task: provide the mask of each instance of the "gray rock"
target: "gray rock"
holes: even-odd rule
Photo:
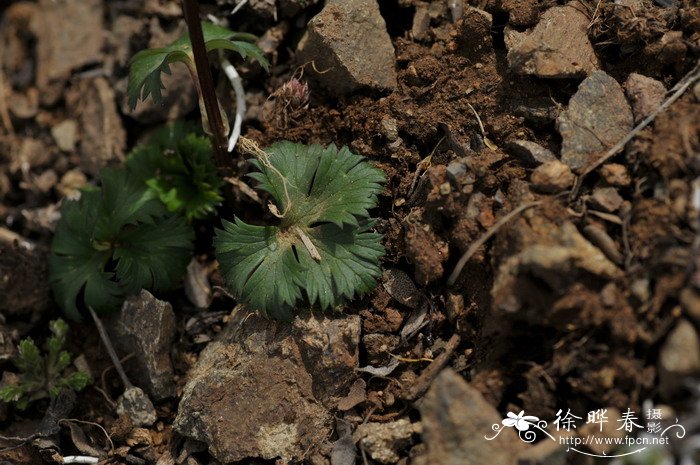
[[[685,319],[679,321],[667,337],[661,349],[659,356],[659,379],[661,393],[667,397],[671,397],[681,389],[685,377],[700,374],[700,338],[694,326]]]
[[[168,302],[160,301],[147,291],[143,290],[138,296],[130,297],[125,301],[119,314],[107,322],[117,350],[122,353],[134,353],[134,359],[128,365],[133,373],[133,379],[138,380],[146,391],[157,401],[174,396],[175,390],[174,372],[170,358],[170,348],[176,332],[176,318],[171,306]]]
[[[521,443],[511,428],[504,428],[496,438],[490,441],[484,438],[495,434],[492,429],[492,425],[501,425],[502,418],[493,406],[489,404],[477,390],[472,387],[459,375],[450,369],[444,369],[434,381],[419,407],[423,432],[423,440],[427,447],[426,460],[427,464],[456,465],[482,465],[488,463],[495,463],[503,465],[515,464],[517,454],[522,448]]]
[[[321,84],[336,95],[348,94],[362,88],[393,90],[397,84],[394,49],[376,0],[348,0],[329,2],[320,13],[309,21],[307,31],[298,46],[298,52],[301,63],[313,61],[316,69],[325,72],[314,75]]]
[[[462,159],[457,159],[449,163],[447,167],[447,174],[449,179],[453,182],[458,184],[461,179],[466,175],[468,171],[468,167],[466,161]]]
[[[411,445],[413,435],[421,432],[421,427],[420,423],[412,423],[407,419],[401,419],[397,421],[386,423],[380,423],[370,422],[359,425],[353,435],[353,439],[370,455],[372,459],[384,464],[390,464],[398,462],[401,457],[399,451]]]
[[[175,429],[181,434],[207,443],[211,454],[223,464],[250,458],[300,460],[327,439],[331,431],[332,417],[329,411],[347,391],[355,379],[354,370],[357,366],[360,320],[358,316],[346,316],[339,318],[316,317],[311,314],[296,318],[292,325],[266,320],[256,315],[238,313],[229,323],[216,341],[209,344],[201,354],[184,390],[175,421]]]
[[[106,35],[103,24],[103,2],[99,0],[40,0],[39,5],[42,14],[35,14],[30,23],[31,31],[37,36],[36,57],[36,82],[39,88],[43,88],[53,81],[62,81],[69,78],[71,72],[86,65],[98,63],[103,59],[102,49]]]
[[[507,28],[505,37],[508,50],[507,59],[509,68],[518,74],[531,75],[546,78],[569,78],[584,77],[599,68],[599,63],[588,37],[587,31],[590,19],[575,3],[567,5],[550,8],[542,16],[539,22],[531,31],[523,33]]]
[[[555,159],[544,163],[534,170],[531,176],[531,181],[533,189],[545,193],[558,193],[568,188],[573,185],[575,177],[567,165]]]
[[[428,8],[419,5],[416,9],[413,19],[411,34],[414,39],[420,41],[426,39],[429,35],[427,34],[430,24],[430,17],[429,13]]]
[[[525,140],[516,140],[509,143],[508,146],[509,150],[516,156],[525,163],[532,166],[537,166],[549,161],[557,160],[555,154],[549,150],[534,142]]]
[[[626,94],[631,103],[635,121],[638,123],[648,116],[658,107],[663,103],[666,92],[664,84],[657,80],[635,73],[631,73],[624,85]]]
[[[579,85],[578,90],[570,100],[568,107],[557,119],[557,128],[562,137],[561,160],[570,166],[574,172],[581,173],[585,168],[599,159],[605,151],[618,142],[630,131],[633,125],[633,116],[621,87],[614,79],[602,71],[595,71]]]
[[[116,411],[118,415],[127,414],[134,426],[150,426],[154,424],[157,418],[155,409],[151,401],[144,391],[137,387],[131,386],[122,394],[117,401],[117,407]]]

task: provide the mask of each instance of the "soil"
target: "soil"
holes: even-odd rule
[[[248,95],[248,111],[242,133],[263,147],[277,140],[346,145],[384,170],[387,181],[375,213],[386,251],[381,267],[405,272],[429,304],[423,327],[405,341],[401,330],[416,309],[397,298],[383,279],[372,293],[347,305],[342,312],[360,317],[359,366],[389,364],[393,354],[404,360],[390,376],[361,375],[366,393],[350,404],[350,423],[419,420],[419,397],[410,400],[400,386],[414,383],[456,334],[460,342],[445,361],[501,413],[520,411],[551,420],[562,407],[582,412],[604,407],[641,412],[647,400],[667,406],[678,416],[699,414],[691,389],[661,390],[660,353],[679,320],[690,320],[698,331],[698,299],[679,297],[699,294],[700,88],[693,85],[607,164],[558,192],[544,194],[531,186],[531,175],[537,164],[516,155],[512,143],[527,139],[558,155],[563,142],[556,121],[581,83],[582,77],[548,79],[511,72],[505,34],[530,29],[555,2],[482,0],[471,4],[491,14],[490,24],[472,10],[456,21],[447,1],[379,0],[380,10],[395,49],[396,89],[365,89],[337,96],[322,86],[322,70],[298,60],[294,51],[309,19],[321,11],[323,2],[285,2],[276,16],[259,0],[230,16],[233,1],[201,1],[202,11],[267,39],[263,47],[272,61],[271,73],[237,61]],[[178,118],[200,120],[188,75],[173,78],[163,106],[146,104],[131,112],[124,97],[129,58],[140,49],[169,42],[184,29],[177,0],[40,1],[4,2],[0,9],[0,337],[43,339],[49,321],[61,314],[48,286],[47,257],[61,205],[82,183],[96,183],[99,166],[122,163],[127,152],[161,123]],[[110,460],[123,463],[213,463],[206,446],[180,437],[172,428],[180,399],[201,351],[223,331],[237,302],[225,292],[208,239],[223,216],[265,222],[268,214],[237,185],[230,184],[218,216],[197,224],[197,260],[212,285],[208,308],[198,310],[182,289],[157,297],[171,303],[177,319],[177,335],[170,350],[178,396],[156,403],[157,421],[153,427],[135,428],[112,407],[123,388],[92,325],[72,322],[69,351],[84,355],[96,383],[80,393],[72,417],[86,422],[82,441],[65,429],[53,441],[64,456],[80,452],[84,441],[100,449],[107,444],[99,425],[111,436]],[[691,0],[640,2],[620,9],[612,2],[574,2],[589,18],[588,36],[602,69],[622,86],[632,72],[656,79],[671,89],[700,59],[700,8]],[[0,403],[0,435],[21,436],[37,431],[48,403],[41,402],[22,412]],[[30,443],[0,453],[0,463],[42,463],[51,448]],[[331,463],[329,445],[341,435],[328,429],[302,448],[312,452],[300,463]],[[417,463],[424,450],[420,434],[413,434],[390,463]],[[453,286],[447,283],[461,256],[496,224],[499,231],[470,257]],[[591,200],[596,189],[613,187],[624,203],[608,213]],[[309,84],[309,101],[289,103],[282,88],[292,77]],[[225,76],[214,70],[222,101],[233,102]],[[541,201],[502,226],[498,221],[521,204]],[[417,31],[413,16],[428,10],[427,27]],[[249,167],[241,158],[236,160],[237,177],[242,180]],[[14,371],[9,357],[0,357],[0,371]],[[590,236],[590,226],[603,233],[603,242]],[[697,373],[687,373],[688,385],[697,386]],[[251,456],[255,463],[276,463]]]

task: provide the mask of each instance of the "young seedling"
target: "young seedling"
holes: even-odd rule
[[[194,233],[183,216],[170,214],[152,190],[125,170],[106,168],[101,173],[102,187],[84,190],[79,200],[66,203],[62,209],[62,217],[55,232],[49,264],[51,286],[59,304],[71,319],[81,320],[79,307],[92,307],[97,311],[103,313],[118,309],[125,294],[135,293],[143,288],[158,291],[170,289],[183,274],[190,260]]]
[[[21,410],[26,409],[30,403],[43,398],[56,397],[62,389],[82,390],[90,381],[88,375],[79,371],[68,374],[66,370],[72,361],[69,353],[62,349],[65,343],[68,326],[62,318],[49,322],[49,328],[53,334],[46,342],[47,353],[43,356],[31,338],[23,339],[18,346],[18,356],[12,361],[19,371],[19,383],[0,388],[0,399],[7,403],[11,403]]]
[[[206,60],[206,53],[215,50],[230,50],[238,53],[245,59],[249,57],[255,60],[268,70],[269,63],[260,49],[253,43],[257,38],[250,34],[230,31],[226,28],[206,22],[201,22],[201,31],[194,29],[192,37],[195,44],[194,48],[189,34],[182,37],[166,47],[143,50],[135,55],[131,62],[127,91],[131,108],[135,107],[139,99],[145,99],[151,96],[156,102],[161,100],[161,91],[164,87],[161,78],[161,73],[169,74],[171,63],[180,62],[187,66],[198,93],[203,128],[215,141],[214,146],[220,159],[223,155],[220,151],[225,149],[225,138],[228,133],[227,119],[216,99],[211,82],[210,75],[200,76],[197,69],[203,69],[205,73],[209,73],[209,67],[200,66],[196,62]],[[198,10],[194,2],[185,1],[185,7],[193,6],[194,11],[189,12],[188,27],[197,29],[200,23],[191,18],[198,16]],[[196,49],[200,31],[202,35],[204,50]],[[223,161],[219,160],[219,166]]]
[[[255,151],[258,159],[251,161],[258,171],[249,176],[259,182],[259,188],[269,193],[277,204],[270,208],[281,220],[278,226],[257,226],[235,219],[233,223],[224,221],[224,230],[217,230],[214,245],[226,283],[239,299],[265,314],[280,319],[292,319],[294,307],[301,301],[303,291],[308,303],[326,309],[337,306],[345,299],[371,290],[380,274],[379,259],[384,253],[380,235],[371,231],[374,222],[370,219],[368,210],[375,207],[384,177],[382,172],[345,147],[338,149],[333,145],[327,147],[281,142],[273,145],[265,152]]]
[[[137,146],[130,154],[126,162],[127,168],[135,177],[146,184],[158,197],[170,212],[181,213],[190,221],[203,218],[212,213],[222,200],[219,190],[223,184],[223,180],[218,176],[211,157],[212,149],[209,138],[196,135],[193,126],[180,122],[176,122],[161,129],[154,134],[147,143]]]

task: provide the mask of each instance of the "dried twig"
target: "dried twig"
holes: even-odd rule
[[[534,201],[519,206],[509,213],[498,220],[489,230],[473,243],[460,259],[454,269],[447,282],[449,286],[454,285],[462,270],[468,261],[480,247],[484,244],[502,227],[507,223],[525,210],[541,205],[543,201]]]
[[[458,346],[461,340],[459,335],[455,334],[446,342],[445,351],[434,359],[419,376],[415,381],[401,397],[407,400],[412,401],[421,396],[429,387],[433,380],[447,363],[454,353]]]
[[[240,76],[234,66],[226,59],[222,57],[221,62],[221,66],[230,82],[235,93],[236,99],[236,113],[233,127],[228,140],[228,152],[232,152],[234,149],[240,135],[242,123],[246,110],[245,93]]]
[[[126,374],[107,333],[101,321],[94,311],[92,307],[87,307],[93,319],[98,330],[98,332],[113,363],[115,368],[119,375],[124,385],[125,389],[127,389],[133,386]]]

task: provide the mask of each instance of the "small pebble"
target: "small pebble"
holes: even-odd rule
[[[534,170],[531,176],[531,182],[534,189],[541,192],[553,194],[563,191],[573,185],[575,177],[568,165],[556,160],[544,163]]]
[[[622,187],[631,185],[631,177],[626,168],[626,167],[620,164],[612,163],[610,164],[605,164],[600,168],[599,173],[606,183],[612,186],[617,186]]]

